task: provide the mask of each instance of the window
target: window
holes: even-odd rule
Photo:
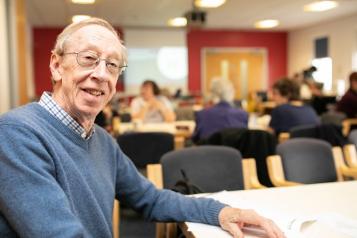
[[[326,57],[324,58],[320,58],[312,60],[312,65],[316,67],[317,69],[318,70],[313,73],[313,78],[317,81],[315,82],[323,83],[323,90],[326,91],[331,91],[332,89],[332,60],[330,57]]]

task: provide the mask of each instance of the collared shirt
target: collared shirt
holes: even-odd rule
[[[61,121],[62,123],[68,127],[73,130],[82,137],[82,138],[87,140],[91,138],[91,137],[94,133],[94,127],[92,127],[89,133],[86,133],[85,129],[75,120],[65,111],[64,111],[52,97],[50,92],[44,92],[41,97],[39,102],[37,102],[51,114]]]

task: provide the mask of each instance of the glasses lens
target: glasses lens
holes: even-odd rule
[[[97,62],[99,57],[95,53],[89,52],[80,52],[79,54],[78,52],[77,58],[78,64],[84,67],[90,67],[95,66]]]
[[[119,73],[119,61],[111,59],[109,60],[107,60],[106,63],[109,73],[110,71],[112,74],[116,74]]]

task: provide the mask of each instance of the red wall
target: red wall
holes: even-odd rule
[[[201,50],[205,47],[255,47],[266,48],[268,53],[268,72],[269,88],[273,83],[273,82],[281,77],[286,76],[287,72],[287,32],[265,32],[243,31],[209,30],[192,30],[187,33],[188,61],[189,66],[188,71],[188,83],[189,91],[194,92],[201,92]]]
[[[34,74],[35,92],[36,96],[41,96],[43,91],[52,91],[51,78],[49,67],[51,52],[54,46],[57,35],[61,32],[63,28],[33,28],[33,42],[34,70]],[[117,90],[123,90],[123,83],[118,81]],[[123,37],[122,31],[120,28],[116,28],[119,34]]]
[[[188,58],[189,66],[188,87],[191,92],[201,92],[201,49],[205,47],[263,47],[267,49],[268,53],[268,73],[269,87],[277,79],[287,74],[287,32],[264,32],[205,30],[192,30],[187,33]],[[49,67],[50,53],[54,45],[57,35],[61,32],[62,28],[33,28],[34,55],[35,92],[37,96],[41,95],[44,90],[51,91],[52,87],[51,84]],[[117,87],[118,90],[123,90],[123,84],[120,80]],[[122,37],[123,35],[121,29],[116,28]]]

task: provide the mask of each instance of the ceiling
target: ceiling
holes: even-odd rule
[[[148,28],[165,27],[168,19],[174,17],[183,16],[184,13],[192,9],[192,0],[97,0],[94,5],[79,5],[71,3],[70,0],[26,0],[28,18],[31,25],[44,27],[61,26],[67,25],[71,20],[72,15],[79,14],[85,14],[105,18],[115,25],[125,27],[141,27]],[[270,18],[278,19],[281,23],[275,30],[292,30],[347,16],[357,14],[357,0],[339,0],[339,7],[329,11],[318,13],[307,13],[302,11],[304,4],[312,2],[312,0],[227,0],[225,4],[219,8],[206,10],[207,14],[206,28],[252,29],[255,21]]]

